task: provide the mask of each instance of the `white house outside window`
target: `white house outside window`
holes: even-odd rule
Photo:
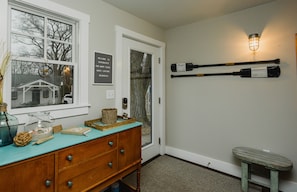
[[[10,113],[17,115],[22,124],[28,113],[40,111],[50,111],[53,118],[60,118],[79,115],[88,113],[88,43],[89,16],[80,12],[48,0],[0,0],[1,5],[0,10],[1,16],[0,21],[2,26],[6,26],[7,36],[2,31],[0,34],[1,41],[7,42],[8,48],[11,52],[11,62],[9,70],[10,72],[6,78],[4,87],[6,91],[4,96],[5,102],[7,102]],[[67,95],[67,102],[64,101]]]

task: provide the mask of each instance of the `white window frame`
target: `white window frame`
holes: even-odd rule
[[[56,119],[80,115],[88,114],[89,110],[88,91],[88,47],[88,43],[89,25],[90,19],[89,15],[51,1],[49,0],[14,0],[17,2],[44,10],[45,11],[72,19],[78,22],[77,39],[78,43],[77,52],[77,58],[78,65],[75,67],[77,71],[77,76],[75,79],[74,95],[75,101],[73,104],[48,106],[28,108],[15,109],[11,109],[10,105],[11,99],[11,73],[9,66],[5,75],[4,86],[3,92],[4,91],[3,99],[8,105],[8,112],[18,117],[19,123],[25,123],[27,120],[27,114],[30,113],[44,111],[49,111],[52,117]],[[9,29],[8,16],[8,11],[9,7],[8,0],[0,0],[0,25],[5,27],[0,32],[0,41],[8,43],[8,33]]]

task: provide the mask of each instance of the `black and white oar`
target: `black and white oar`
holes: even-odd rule
[[[174,72],[180,72],[191,71],[195,68],[208,67],[228,66],[241,65],[261,64],[272,64],[270,63],[278,64],[280,63],[280,59],[276,59],[272,60],[267,60],[257,61],[239,62],[224,63],[216,64],[212,64],[202,65],[198,65],[191,63],[181,63],[171,64],[171,71]]]
[[[275,78],[279,77],[281,73],[280,68],[279,66],[266,66],[268,67],[250,68],[244,68],[237,72],[218,73],[210,73],[202,74],[204,73],[196,74],[191,74],[175,75],[171,75],[171,78],[184,77],[195,77],[214,76],[226,76],[230,75],[235,76],[239,76],[245,78]]]

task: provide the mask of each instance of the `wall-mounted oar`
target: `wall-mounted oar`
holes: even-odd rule
[[[195,77],[214,76],[228,76],[230,75],[235,76],[239,76],[245,78],[276,78],[280,76],[281,71],[279,66],[266,66],[268,67],[250,68],[244,68],[237,72],[218,73],[210,73],[202,74],[204,73],[196,74],[191,74],[175,75],[171,75],[171,78],[184,77]]]
[[[280,59],[276,59],[272,60],[267,60],[257,61],[239,62],[233,62],[227,63],[213,64],[199,65],[191,63],[181,63],[171,64],[171,71],[174,72],[180,72],[191,71],[195,68],[208,67],[228,66],[240,65],[244,65],[261,64],[268,64],[272,63],[276,64],[280,64]]]

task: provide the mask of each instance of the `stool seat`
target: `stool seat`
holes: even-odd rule
[[[278,154],[268,152],[261,150],[251,148],[247,147],[235,147],[232,151],[235,157],[241,160],[242,178],[241,176],[242,191],[247,192],[248,188],[248,180],[250,177],[250,171],[249,164],[255,164],[260,165],[265,167],[265,168],[270,170],[270,183],[271,192],[278,192],[279,184],[278,171],[288,171],[292,169],[293,165],[292,161],[287,158],[282,156]]]
[[[288,171],[292,169],[293,165],[292,161],[287,158],[277,154],[264,151],[247,147],[235,147],[233,150],[233,154],[239,159],[248,163],[251,163],[260,165],[264,166],[268,169],[273,169],[281,171]]]

